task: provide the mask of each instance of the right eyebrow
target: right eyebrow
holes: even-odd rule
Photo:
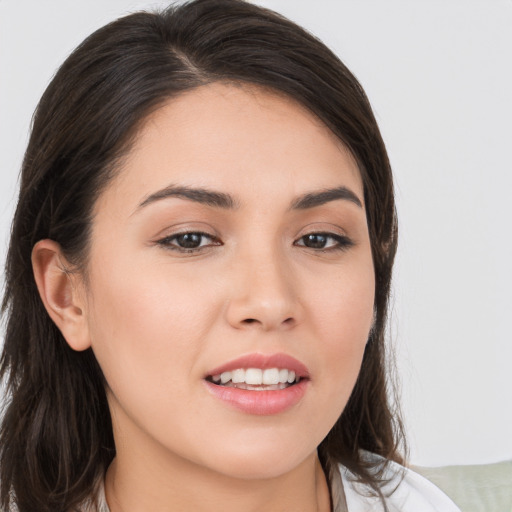
[[[191,200],[206,205],[226,209],[236,209],[239,205],[231,195],[221,192],[209,190],[199,187],[194,187],[170,185],[150,195],[143,200],[138,207],[137,210],[157,201],[168,198],[174,197]]]

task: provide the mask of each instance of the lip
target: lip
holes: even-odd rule
[[[205,377],[204,384],[209,392],[218,399],[234,409],[248,414],[259,415],[270,415],[282,413],[296,405],[304,396],[309,386],[309,371],[305,365],[293,357],[283,353],[279,353],[270,355],[255,353],[235,359],[213,369]],[[205,378],[228,371],[232,371],[240,368],[257,368],[264,369],[273,368],[293,370],[297,376],[301,377],[300,381],[284,389],[260,391],[221,386],[210,381]]]
[[[205,380],[203,381],[209,392],[230,407],[245,413],[255,415],[273,415],[281,413],[291,408],[299,402],[305,394],[309,386],[310,381],[302,378],[299,382],[287,388],[281,390],[259,391],[252,391],[229,387],[221,386]]]
[[[238,369],[257,368],[264,369],[273,368],[293,370],[297,376],[305,379],[309,377],[309,372],[306,366],[298,360],[291,356],[284,353],[268,354],[254,353],[237,358],[228,362],[209,371],[205,376],[205,378],[209,376],[218,375],[224,372],[231,371]]]

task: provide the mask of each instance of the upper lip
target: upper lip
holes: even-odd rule
[[[246,355],[240,357],[225,363],[209,371],[206,376],[220,375],[224,372],[232,371],[238,369],[256,368],[263,369],[273,368],[293,370],[298,377],[305,378],[309,378],[309,372],[306,366],[298,360],[288,354],[282,353],[268,354],[255,353]]]

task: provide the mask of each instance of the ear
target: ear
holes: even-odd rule
[[[90,347],[90,339],[86,314],[84,289],[82,276],[78,273],[69,272],[69,266],[59,244],[49,239],[38,241],[32,251],[32,265],[35,279],[41,299],[50,317],[57,326],[71,348],[77,351],[81,351]]]

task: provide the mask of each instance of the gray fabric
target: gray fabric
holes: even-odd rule
[[[419,473],[431,481],[440,488],[460,507],[462,512],[512,512],[512,460],[499,463],[482,465],[431,467],[413,467],[413,470]]]

